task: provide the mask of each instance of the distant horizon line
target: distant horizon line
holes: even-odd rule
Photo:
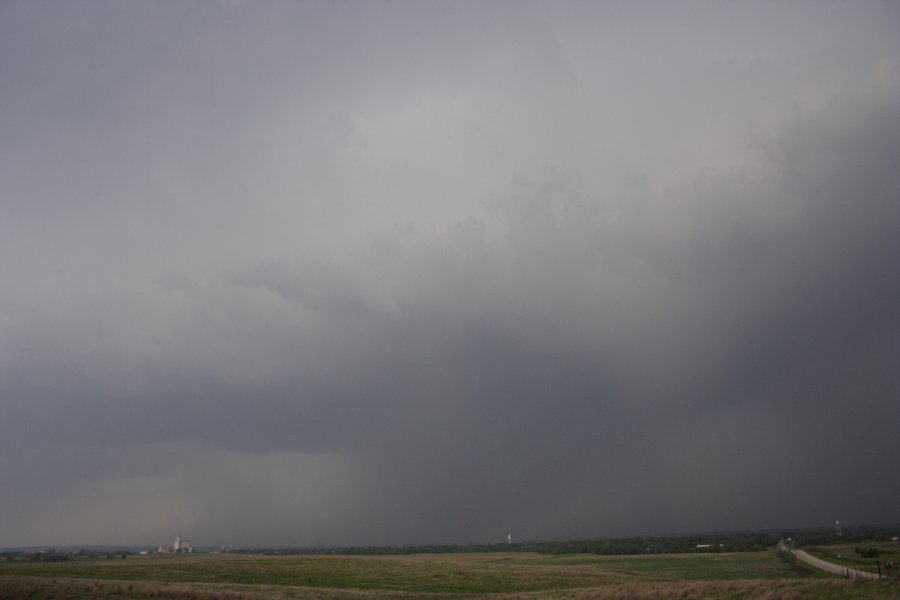
[[[580,538],[556,539],[528,539],[511,543],[504,541],[432,542],[389,544],[312,544],[305,545],[295,544],[204,544],[193,546],[195,551],[214,549],[248,550],[281,549],[316,550],[400,548],[435,547],[496,546],[519,546],[531,544],[581,542],[604,540],[620,540],[667,537],[716,536],[757,533],[833,531],[833,526],[808,526],[804,527],[777,527],[746,529],[730,529],[684,532],[672,532],[615,536],[596,536]],[[0,546],[0,553],[19,551],[42,551],[64,549],[99,550],[150,549],[169,546],[157,542],[138,544],[105,544],[101,543],[81,544],[35,544]],[[872,524],[841,524],[843,532],[865,529],[877,530],[900,529],[900,522]]]

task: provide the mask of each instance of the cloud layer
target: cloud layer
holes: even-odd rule
[[[530,4],[307,3],[96,4],[7,3],[0,10],[0,398],[1,544],[158,543],[179,534],[198,544],[384,544],[554,538],[894,521],[900,488],[885,466],[898,454],[896,344],[900,336],[900,170],[900,46],[894,34],[900,13],[891,3],[759,5],[688,3],[678,6]]]

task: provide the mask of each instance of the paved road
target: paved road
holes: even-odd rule
[[[790,550],[781,542],[779,542],[779,548],[785,551],[791,552],[801,560],[818,568],[833,573],[854,578],[877,579],[881,578],[878,573],[872,573],[851,568],[822,560],[802,550]]]

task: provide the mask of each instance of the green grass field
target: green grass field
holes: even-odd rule
[[[631,556],[551,555],[515,553],[418,555],[408,556],[281,556],[263,557],[231,554],[166,557],[156,556],[79,562],[0,564],[0,599],[41,598],[229,598],[238,599],[313,598],[330,599],[376,597],[389,598],[427,597],[436,599],[481,597],[490,598],[622,598],[900,598],[900,586],[895,582],[860,582],[828,577],[803,578],[771,552]]]
[[[869,549],[874,548],[878,549],[880,554],[877,559],[880,564],[880,573],[890,576],[900,575],[900,542],[888,541],[872,542],[837,544],[811,547],[807,551],[811,554],[824,560],[837,564],[874,573],[879,571],[875,558],[865,558],[855,552],[855,548]]]

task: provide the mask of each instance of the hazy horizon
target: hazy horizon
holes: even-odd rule
[[[834,531],[833,522],[822,526],[801,527],[781,527],[740,530],[646,532],[620,536],[599,536],[561,539],[557,538],[527,539],[513,540],[508,543],[506,536],[496,540],[481,540],[450,542],[432,541],[424,541],[414,544],[383,544],[343,545],[339,546],[310,544],[246,545],[231,543],[212,544],[198,543],[187,537],[183,538],[193,550],[203,552],[211,549],[218,550],[222,548],[234,551],[264,549],[303,549],[388,548],[392,547],[401,548],[492,545],[518,547],[524,544],[537,544],[560,543],[600,540],[625,540],[633,538],[657,538],[710,536],[712,540],[720,536],[754,534],[817,532]],[[134,549],[163,547],[171,550],[175,537],[163,540],[129,544],[107,543],[77,544],[48,544],[0,546],[0,552],[18,549],[64,549],[69,550],[77,548],[105,548]],[[846,532],[861,530],[891,530],[900,528],[900,523],[854,524],[842,524],[842,530]]]
[[[900,450],[900,276],[900,4],[888,1],[702,2],[357,2],[201,0],[186,2],[7,0],[0,7],[0,546],[92,544],[153,545],[180,535],[201,546],[352,546],[552,539],[608,538],[668,531],[751,530],[899,522],[900,479],[890,475]]]

